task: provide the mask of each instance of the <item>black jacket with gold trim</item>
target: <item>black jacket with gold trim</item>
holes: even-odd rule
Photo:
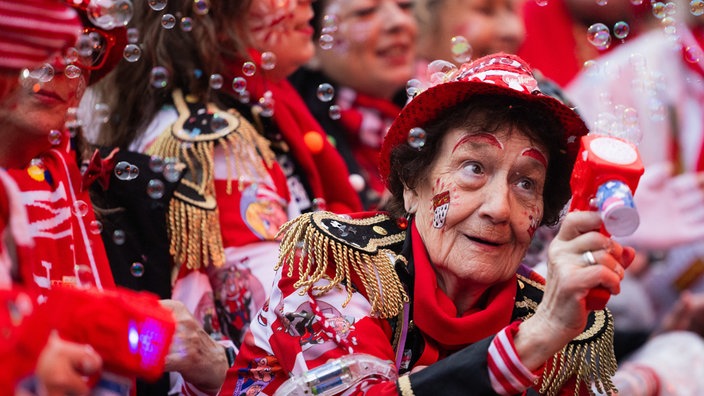
[[[347,290],[357,290],[364,294],[372,305],[372,315],[388,319],[395,332],[391,341],[399,357],[403,357],[399,375],[409,371],[422,354],[424,347],[423,337],[412,322],[413,285],[414,279],[410,237],[401,221],[397,221],[382,213],[347,216],[336,215],[328,212],[315,212],[303,215],[282,227],[281,257],[277,267],[284,266],[298,269],[285,275],[297,279],[296,286],[306,289],[325,276],[331,279],[330,289],[336,284],[353,285]],[[540,394],[557,394],[568,381],[576,381],[575,394],[590,394],[592,383],[603,389],[613,389],[612,377],[616,369],[616,363],[613,353],[613,318],[607,309],[590,313],[586,329],[547,364],[540,381]],[[489,337],[464,348],[409,376],[414,395],[452,395],[456,394],[495,395],[490,381],[487,366],[488,349],[493,337]],[[544,287],[542,279],[523,265],[517,273],[517,291],[511,320],[523,320],[533,315],[542,298]],[[537,394],[530,388],[526,394]],[[398,348],[403,348],[403,353],[398,353]],[[302,265],[301,256],[307,262]]]

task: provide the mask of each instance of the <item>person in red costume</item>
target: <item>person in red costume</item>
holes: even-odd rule
[[[82,29],[82,24],[76,12],[58,0],[31,0],[21,3],[3,0],[0,3],[0,29],[3,33],[0,39],[0,102],[4,102],[18,88],[20,71],[25,68],[35,68],[55,53],[65,50],[75,43]],[[20,193],[16,183],[3,169],[0,173],[0,227],[3,237],[0,246],[0,293],[4,308],[0,315],[0,325],[3,329],[2,356],[9,356],[15,353],[22,322],[34,312],[33,292],[17,282],[18,272],[17,263],[21,260],[25,262],[31,260],[34,243],[30,235],[25,206],[20,203]],[[87,393],[88,387],[83,380],[83,375],[91,375],[100,369],[102,361],[99,355],[87,345],[76,344],[52,335],[45,345],[35,339],[36,349],[32,350],[35,359],[41,350],[39,362],[32,359],[6,359],[0,370],[0,392],[11,395],[19,381],[37,368],[36,373],[48,394],[58,391],[64,392]]]
[[[611,45],[605,50],[598,49],[588,41],[588,28],[594,23],[603,23],[612,31],[617,22],[627,22],[630,31],[624,41],[629,40],[643,31],[648,30],[651,23],[651,2],[640,2],[616,1],[599,3],[591,0],[528,0],[523,3],[523,16],[525,24],[525,40],[517,53],[535,68],[562,88],[566,88],[581,69],[586,61],[595,59],[605,52],[622,44],[622,40],[612,37]]]
[[[389,213],[362,213],[346,217],[327,212],[306,213],[285,226],[274,291],[250,328],[221,392],[238,396],[256,388],[269,395],[399,394],[404,395],[475,394],[591,394],[591,386],[613,393],[612,317],[607,310],[588,311],[584,303],[589,290],[601,285],[616,295],[624,272],[635,253],[598,232],[602,222],[597,212],[569,212],[550,248],[550,269],[546,280],[521,264],[538,225],[557,223],[570,196],[569,178],[578,150],[577,141],[589,131],[576,113],[559,101],[541,92],[528,64],[514,55],[500,53],[477,59],[449,72],[439,83],[413,97],[394,122],[381,147],[380,171],[392,194]]]
[[[417,29],[412,13],[413,3],[407,0],[388,0],[379,2],[327,0],[313,3],[315,14],[313,21],[318,44],[314,58],[289,78],[346,162],[357,190],[366,210],[373,210],[383,205],[388,198],[388,193],[378,172],[378,156],[382,140],[389,126],[407,100],[405,88],[407,82],[413,75]]]
[[[121,63],[84,102],[107,103],[111,122],[102,125],[95,141],[100,145],[121,147],[123,155],[128,151],[141,155],[145,169],[153,158],[177,163],[186,170],[179,182],[174,184],[171,196],[148,197],[146,185],[121,202],[112,202],[105,210],[104,239],[108,248],[122,254],[132,246],[129,255],[144,264],[143,280],[158,267],[165,275],[150,278],[152,282],[167,282],[167,295],[182,302],[199,319],[203,329],[215,339],[237,345],[269,292],[273,274],[270,265],[278,253],[277,232],[283,224],[300,213],[325,208],[343,213],[362,209],[358,198],[347,182],[346,167],[285,77],[313,55],[310,1],[253,1],[249,2],[172,0],[161,10],[153,10],[147,2],[135,4],[135,17],[129,26],[138,32],[142,51],[139,61]],[[157,224],[164,228],[165,245],[158,252],[151,248],[154,235],[144,235]],[[117,224],[126,225],[124,244],[117,246],[110,236]],[[162,27],[162,18],[181,14],[180,23],[172,29]],[[165,205],[164,218],[154,218],[153,212]],[[129,272],[117,282],[132,282]],[[109,202],[110,188],[102,194]],[[142,286],[155,287],[147,281]]]
[[[8,337],[20,336],[15,342],[2,343],[23,358],[8,360],[13,366],[3,371],[2,393],[11,393],[16,381],[35,371],[35,377],[23,383],[23,391],[37,390],[48,394],[67,393],[86,394],[91,389],[84,376],[100,373],[102,359],[91,347],[62,340],[64,333],[47,335],[54,322],[43,322],[53,304],[54,289],[82,289],[104,291],[106,296],[117,293],[102,242],[95,230],[99,225],[94,214],[88,190],[90,180],[80,173],[78,164],[82,155],[79,130],[69,123],[88,84],[96,82],[122,58],[126,29],[120,26],[131,17],[131,2],[122,2],[123,7],[99,19],[89,19],[94,2],[70,2],[71,9],[62,3],[31,1],[20,3],[0,2],[0,23],[9,33],[0,40],[0,47],[8,57],[3,59],[2,87],[6,88],[0,101],[0,122],[3,126],[4,143],[0,155],[0,164],[6,168],[2,173],[4,198],[1,210],[6,244],[3,248],[3,287],[9,285],[9,290],[2,292],[8,308],[1,320],[4,329],[17,329],[17,333],[3,332]],[[184,330],[192,318],[179,312],[179,306],[164,302],[175,313],[157,305],[156,297],[151,296],[152,308],[178,322],[180,334],[176,338],[184,353],[190,353],[195,333]],[[171,367],[178,366],[181,357],[173,354],[166,359]],[[76,50],[81,44],[90,43],[91,53]],[[117,339],[110,361],[119,356]],[[125,378],[125,392],[131,385],[131,378]],[[48,58],[42,56],[50,46],[53,50]],[[15,70],[20,64],[29,68],[21,71]],[[58,308],[75,309],[69,304]]]

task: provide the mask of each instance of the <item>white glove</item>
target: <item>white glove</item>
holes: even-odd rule
[[[664,250],[698,241],[704,240],[704,193],[701,188],[704,184],[704,174],[698,173],[686,173],[672,177],[672,163],[659,163],[647,167],[634,196],[634,201],[640,216],[640,225],[632,236],[619,238],[619,242],[640,247],[645,249]]]

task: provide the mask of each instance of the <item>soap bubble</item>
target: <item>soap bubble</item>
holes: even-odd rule
[[[320,101],[325,102],[330,102],[333,98],[335,93],[334,88],[331,84],[327,83],[323,83],[318,86],[317,91],[317,96]]]
[[[611,43],[611,35],[607,26],[602,23],[595,23],[588,28],[587,37],[589,42],[599,50],[603,50],[608,49]]]

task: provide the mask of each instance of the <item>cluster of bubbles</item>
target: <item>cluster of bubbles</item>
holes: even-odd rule
[[[451,62],[444,60],[438,59],[429,63],[426,70],[426,74],[432,86],[446,82],[451,74],[457,70],[457,66]]]
[[[127,181],[133,180],[137,178],[139,174],[139,168],[136,166],[126,161],[120,161],[115,165],[114,169],[114,173],[116,177],[120,180]]]
[[[64,126],[65,129],[68,130],[71,137],[75,137],[79,133],[82,123],[78,116],[78,107],[72,107],[67,110]]]
[[[638,53],[634,53],[629,56],[627,69],[629,74],[630,86],[626,88],[636,93],[647,106],[647,114],[641,114],[640,117],[649,117],[652,122],[661,122],[666,120],[667,108],[661,99],[667,88],[664,77],[661,73],[649,70],[643,55]],[[610,95],[602,93],[599,101],[607,108],[613,109],[613,111],[598,115],[593,129],[605,133],[609,130],[613,130],[615,134],[636,144],[640,139],[640,133],[636,128],[637,115],[634,109],[623,106],[614,102]],[[622,74],[625,70],[611,68],[603,61],[590,60],[585,62],[583,70],[587,76],[596,77],[606,76],[612,81],[622,81]]]
[[[653,15],[660,23],[663,28],[665,33],[671,36],[673,43],[676,41],[676,20],[677,6],[674,1],[657,1],[653,0],[651,3],[651,11]],[[588,41],[599,50],[605,50],[609,48],[611,44],[611,34],[607,26],[602,23],[595,23],[588,28],[587,35]],[[630,27],[626,21],[619,21],[613,27],[613,37],[622,41],[630,34]],[[694,16],[699,16],[704,15],[704,0],[690,0],[689,5],[689,12]],[[696,63],[702,54],[692,49],[693,55],[688,57],[688,61]],[[597,4],[602,6],[607,4],[607,0],[595,0]],[[631,0],[632,5],[638,5],[642,4],[643,0]],[[541,6],[548,1],[542,0],[536,0]]]
[[[331,15],[324,15],[323,17],[320,37],[319,38],[319,45],[321,49],[326,50],[331,49],[334,45],[335,40],[334,37],[334,33],[338,31],[338,19],[336,15],[329,14]]]
[[[185,16],[180,18],[170,13],[164,13],[161,17],[160,24],[162,28],[170,30],[175,28],[178,24],[181,30],[185,32],[190,32],[193,28],[193,18]],[[160,89],[168,86],[170,76],[168,70],[161,66],[155,66],[150,72],[150,84],[155,88]],[[125,47],[123,55],[128,62],[137,62],[141,57],[142,52],[138,42],[138,33],[135,28],[135,35],[133,40],[128,38],[129,44]],[[209,11],[209,4],[207,0],[193,0],[192,9],[196,15],[206,15]],[[167,7],[168,0],[147,0],[148,6],[154,11],[158,12],[162,11]],[[210,85],[212,89],[220,89],[223,84],[221,76],[215,74],[210,77]]]
[[[181,172],[179,163],[176,158],[163,158],[159,156],[151,156],[149,163],[149,167],[151,171],[158,174],[162,174],[165,180],[172,183],[179,179]],[[136,179],[139,175],[139,168],[136,166],[126,161],[121,161],[116,164],[113,172],[119,180],[128,181]],[[158,178],[153,178],[147,182],[146,192],[149,197],[156,200],[161,199],[164,195],[166,190],[164,182]],[[85,201],[79,200],[73,203],[72,210],[73,214],[79,217],[85,217],[90,209],[90,207]],[[126,240],[126,233],[120,229],[115,229],[112,234],[112,240],[117,245],[123,245]],[[88,226],[88,230],[93,234],[97,235],[103,232],[103,224],[98,220],[92,220]],[[137,277],[141,276],[144,271],[143,263],[135,262],[130,269],[133,275]]]
[[[423,85],[421,81],[417,79],[414,78],[407,81],[406,88],[406,94],[408,99],[412,99],[413,98],[420,93],[423,89]]]
[[[92,64],[92,59],[96,59],[104,52],[108,50],[107,40],[98,31],[90,30],[79,35],[74,46],[66,49],[63,54],[63,60],[66,65],[64,69],[64,75],[70,79],[79,78],[82,74],[81,64]],[[109,30],[127,25],[133,16],[133,9],[131,0],[91,0],[86,7],[86,14],[90,22],[95,26],[104,30]],[[40,83],[47,83],[55,77],[56,71],[52,65],[46,63],[33,70],[23,72],[21,78],[30,78]]]
[[[594,47],[601,51],[610,48],[612,41],[612,36],[608,27],[602,23],[597,23],[590,25],[587,31],[587,39]],[[628,23],[624,21],[617,21],[613,27],[613,37],[622,41],[623,42],[630,33],[630,27]]]
[[[127,31],[127,39],[128,43],[125,47],[123,51],[123,58],[127,61],[131,63],[138,61],[141,57],[142,51],[139,45],[139,38],[140,34],[138,28],[129,28]]]
[[[605,50],[609,48],[611,44],[611,35],[609,29],[605,24],[601,23],[595,23],[590,26],[587,31],[587,38],[590,43],[599,50]]]
[[[317,88],[316,95],[319,100],[326,103],[330,102],[334,99],[335,93],[335,89],[331,84],[327,83],[321,83]],[[340,119],[342,114],[342,110],[339,105],[335,104],[331,104],[328,110],[328,115],[331,119],[336,120]]]
[[[597,119],[594,121],[591,129],[592,133],[602,134],[617,137],[638,145],[642,139],[642,134],[638,124],[638,115],[635,109],[621,105],[613,106],[612,112],[605,112],[598,114]]]

